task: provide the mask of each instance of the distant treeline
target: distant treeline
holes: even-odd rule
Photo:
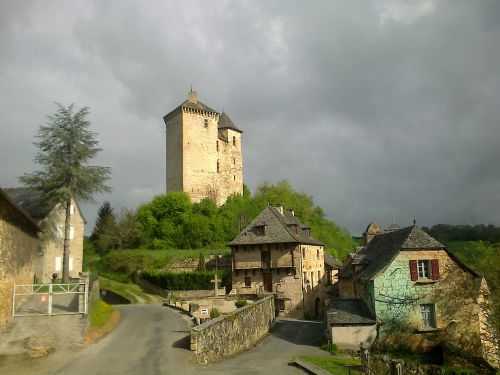
[[[421,227],[424,231],[441,242],[458,241],[485,241],[491,243],[500,243],[500,228],[493,225],[487,225],[481,224],[472,226],[470,225],[458,225],[438,224],[431,227]]]

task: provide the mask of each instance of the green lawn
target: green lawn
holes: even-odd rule
[[[303,355],[298,357],[302,359],[312,363],[328,371],[333,374],[347,375],[350,374],[362,374],[362,372],[358,371],[351,367],[351,369],[343,366],[356,366],[361,365],[361,361],[359,358],[347,357],[338,355],[334,356],[326,357],[320,357],[307,355]]]

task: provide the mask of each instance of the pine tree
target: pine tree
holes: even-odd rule
[[[108,201],[105,201],[98,210],[98,215],[95,224],[94,228],[90,237],[91,241],[95,242],[103,232],[103,230],[109,220],[113,220],[114,216],[113,209]]]
[[[93,201],[92,194],[112,191],[105,183],[109,178],[110,168],[86,165],[101,149],[97,148],[96,134],[89,130],[90,122],[87,118],[89,111],[89,107],[84,107],[75,112],[73,103],[66,108],[56,102],[58,108],[54,115],[48,117],[47,125],[41,125],[36,136],[37,141],[33,143],[39,150],[34,160],[42,169],[22,176],[18,179],[27,186],[39,191],[44,202],[54,202],[61,205],[65,210],[65,223],[63,253],[63,283],[69,283],[69,245],[71,200],[76,199],[83,201]]]

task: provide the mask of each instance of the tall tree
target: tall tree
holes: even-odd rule
[[[101,149],[97,147],[98,143],[96,139],[97,134],[90,130],[90,122],[87,118],[89,111],[88,106],[75,111],[73,103],[67,108],[56,102],[57,110],[54,115],[49,115],[46,125],[41,125],[36,136],[37,140],[33,143],[39,150],[33,161],[40,165],[41,169],[32,173],[25,174],[19,178],[22,183],[40,192],[42,201],[59,203],[65,210],[65,223],[63,253],[63,283],[69,282],[69,247],[70,225],[70,210],[72,198],[82,201],[93,201],[93,194],[112,191],[105,183],[109,178],[110,169],[106,167],[86,165]]]

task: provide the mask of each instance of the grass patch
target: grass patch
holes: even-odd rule
[[[114,310],[112,306],[104,302],[105,301],[98,300],[91,306],[90,315],[90,321],[91,325],[95,328],[102,328],[109,320]]]
[[[89,315],[90,327],[86,335],[86,343],[92,343],[98,340],[110,332],[115,328],[118,323],[120,319],[120,315],[119,311],[115,309],[110,305],[106,304],[104,301],[98,300],[92,304]]]
[[[109,290],[129,300],[133,303],[138,303],[143,302],[147,303],[151,302],[150,296],[145,293],[138,285],[131,283],[125,283],[114,280],[109,279],[99,275],[99,280],[100,288],[103,289]]]
[[[362,374],[361,370],[360,372],[356,371],[352,368],[347,368],[342,366],[357,366],[361,365],[361,360],[358,358],[339,356],[320,357],[307,355],[303,355],[298,357],[302,359],[312,363],[324,369],[333,374]]]

